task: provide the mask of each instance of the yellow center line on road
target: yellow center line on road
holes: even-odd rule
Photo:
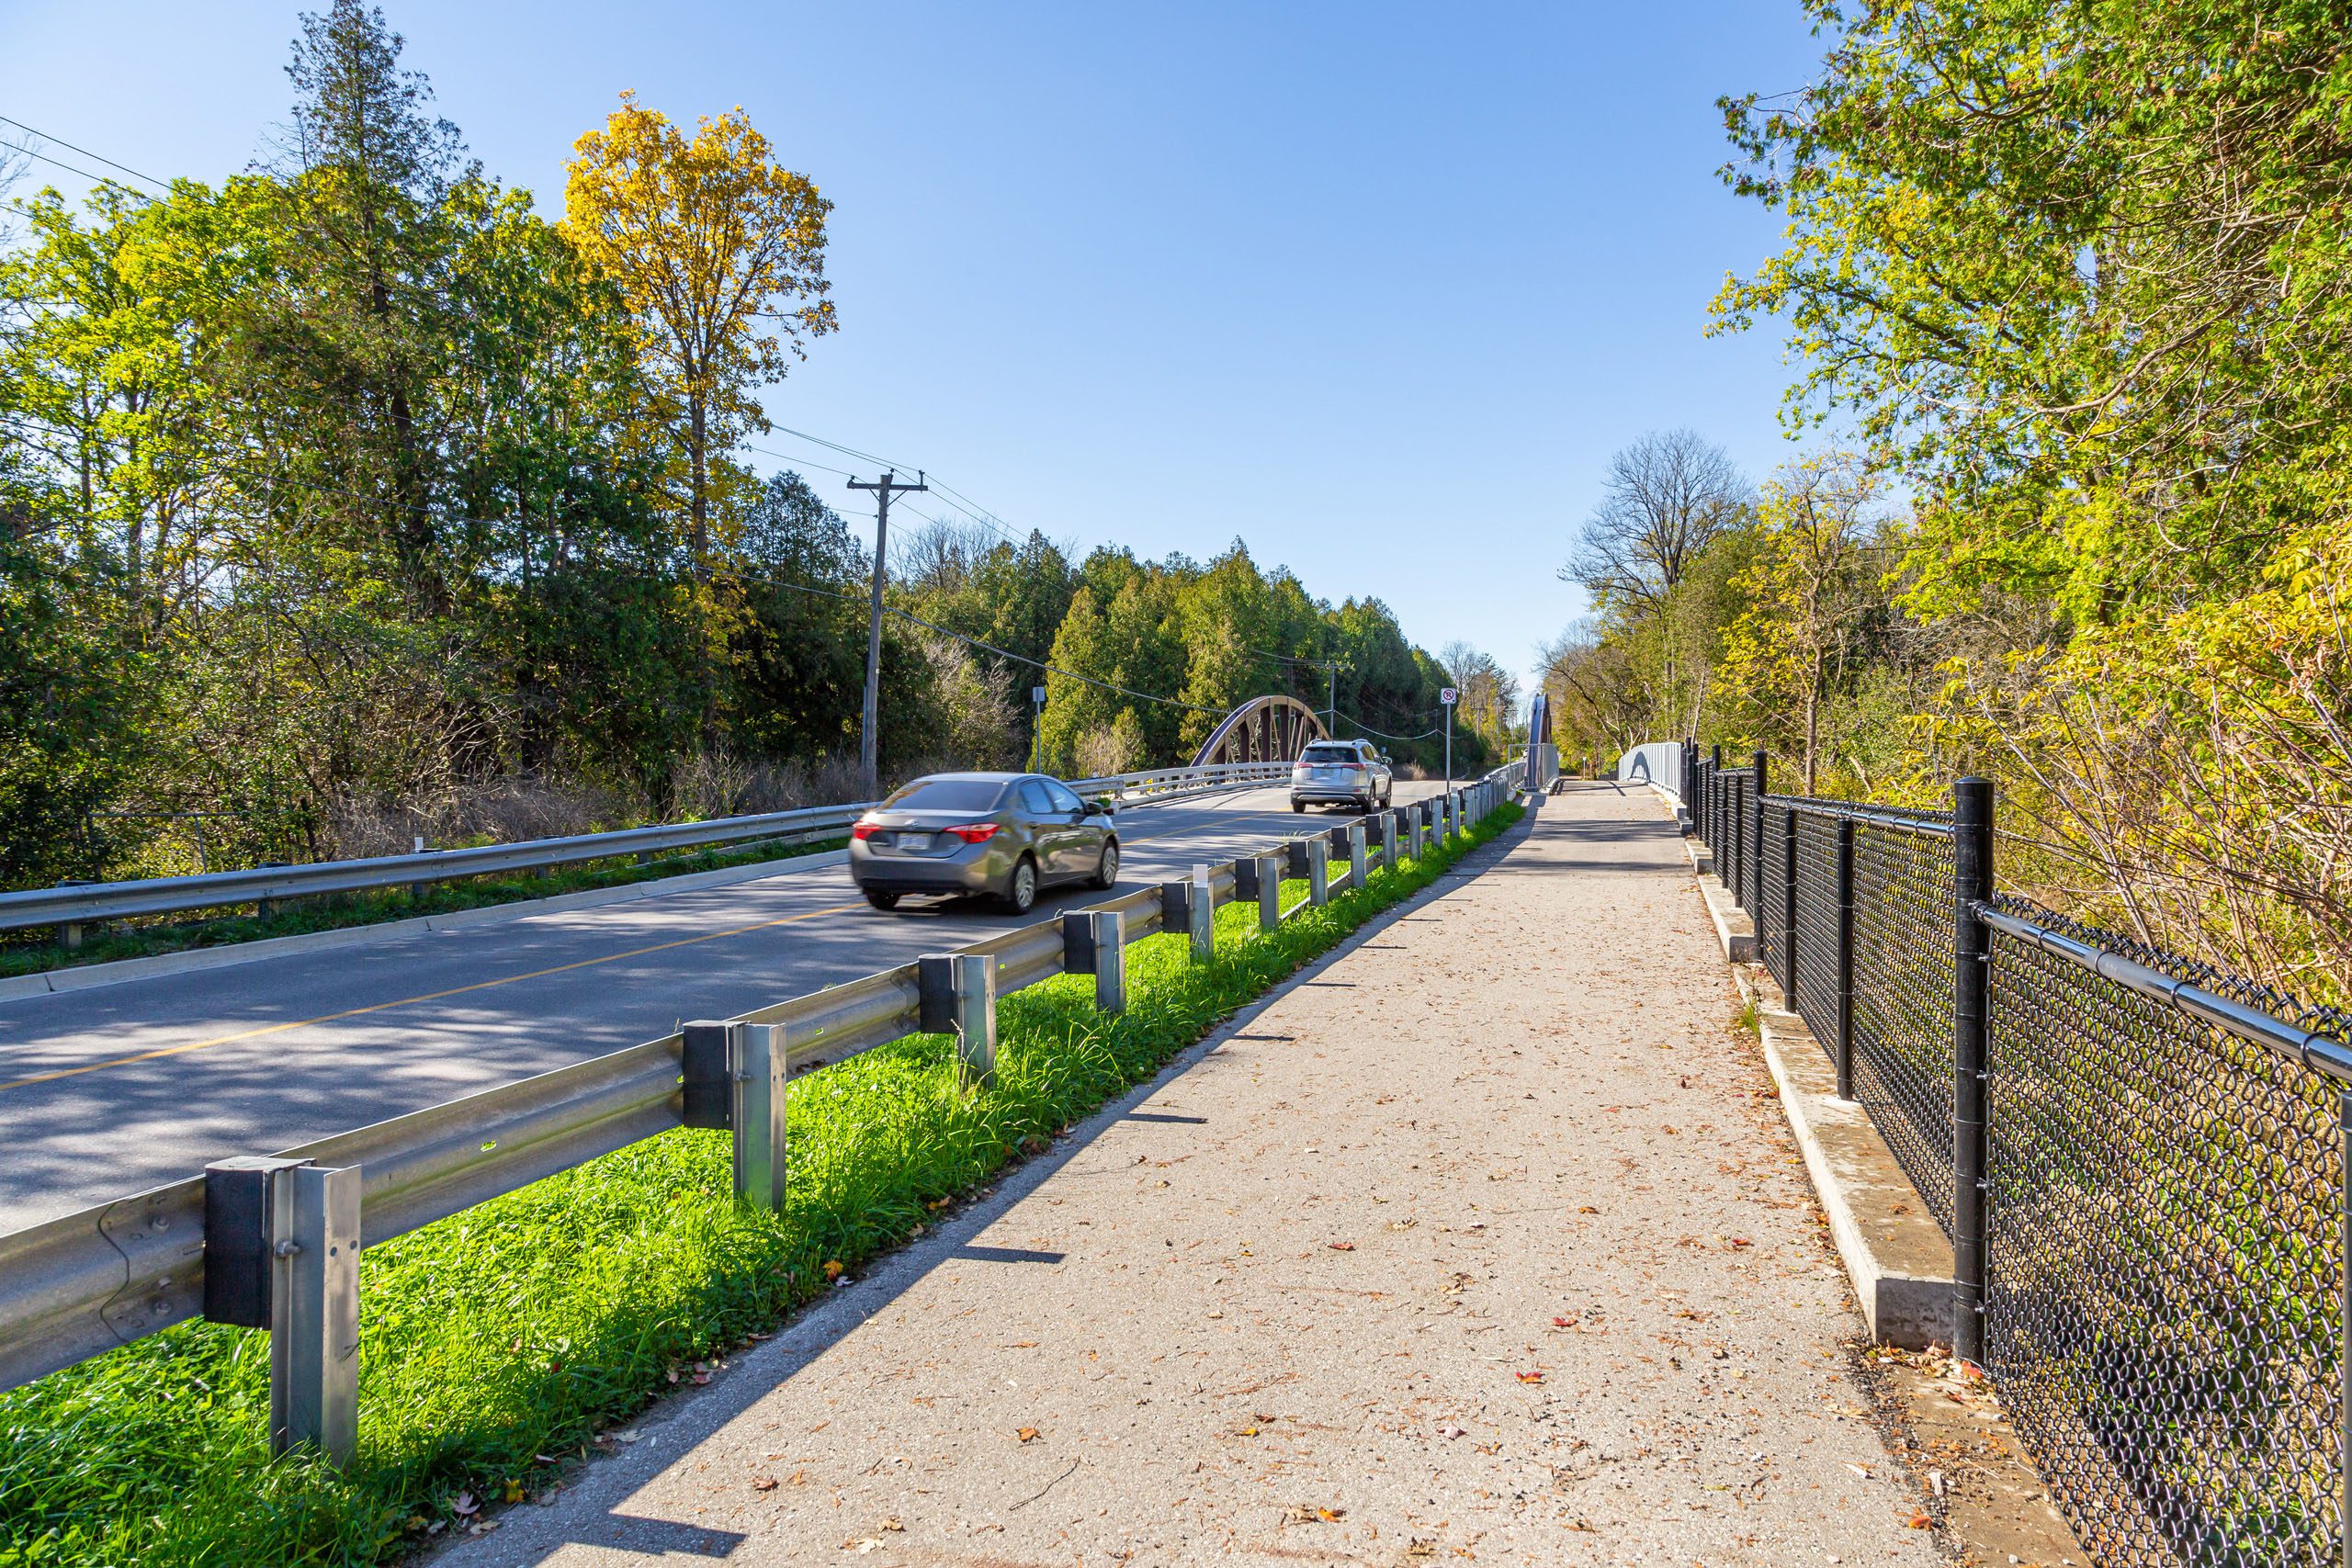
[[[0,1093],[103,1070],[165,1058],[277,1033],[384,1011],[712,941],[862,908],[863,904],[843,904],[613,953],[300,1020],[254,1028],[205,1039],[0,1082]],[[1283,814],[1267,810],[1228,819],[1233,823]],[[1130,841],[1142,842],[1184,831],[1173,829],[1170,833],[1140,836]]]

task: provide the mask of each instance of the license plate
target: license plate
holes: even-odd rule
[[[896,837],[897,847],[908,851],[927,851],[933,846],[933,835],[927,832],[919,833],[902,832]]]

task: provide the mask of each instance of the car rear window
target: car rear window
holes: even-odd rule
[[[905,810],[967,811],[979,812],[994,809],[1004,786],[998,781],[944,779],[920,779],[903,787],[884,802],[884,808]]]
[[[1361,754],[1355,747],[1348,746],[1315,745],[1306,749],[1301,759],[1303,762],[1327,764],[1343,762],[1357,762],[1362,761]]]

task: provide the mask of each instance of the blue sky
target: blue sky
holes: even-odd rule
[[[1377,595],[1425,648],[1465,638],[1521,671],[1582,604],[1555,576],[1611,450],[1648,429],[1687,424],[1712,435],[1758,477],[1791,455],[1774,416],[1788,374],[1776,336],[1704,340],[1705,303],[1728,269],[1747,269],[1772,248],[1778,225],[1724,189],[1717,94],[1797,85],[1818,56],[1792,0],[1599,6],[1064,6],[464,4],[391,0],[386,11],[476,156],[555,213],[569,145],[628,89],[680,120],[739,105],[834,202],[830,264],[842,327],[764,400],[777,423],[929,469],[1012,524],[1077,542],[1210,557],[1239,535],[1262,564],[1288,564],[1321,596]],[[0,0],[0,113],[154,175],[217,178],[246,164],[284,110],[296,5]],[[845,512],[867,510],[834,473],[801,466]],[[844,468],[866,468],[781,435],[760,445]]]

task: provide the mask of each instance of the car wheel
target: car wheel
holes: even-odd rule
[[[1096,888],[1107,890],[1116,886],[1119,868],[1119,848],[1116,839],[1106,839],[1092,883]]]
[[[1306,802],[1295,799],[1291,802],[1293,812],[1303,814],[1306,809]]]
[[[865,889],[863,895],[867,902],[876,909],[888,911],[895,908],[901,896],[897,892],[879,889]]]
[[[1037,874],[1035,863],[1024,854],[1014,867],[1008,880],[1004,900],[1012,912],[1025,915],[1035,905],[1037,890]]]

